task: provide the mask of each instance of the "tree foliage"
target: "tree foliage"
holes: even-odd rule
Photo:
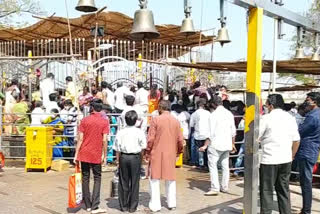
[[[312,4],[310,5],[310,9],[306,12],[305,16],[312,20],[315,23],[320,23],[320,0],[314,0]],[[314,34],[312,33],[306,32],[304,36],[303,45],[303,46],[306,50],[308,49],[309,54],[315,50],[317,48],[314,41]],[[295,79],[304,83],[305,84],[312,85],[316,84],[316,81],[311,77],[307,75],[299,74],[279,74],[280,78],[282,76],[291,76],[295,78]],[[294,57],[294,53],[297,47],[297,37],[296,35],[292,37],[291,53],[293,53],[291,57]]]
[[[310,19],[315,23],[320,23],[320,0],[314,0],[311,6],[306,15],[309,19]],[[314,34],[312,33],[308,33],[308,31],[305,35],[303,45],[307,48],[313,48],[313,49],[317,48],[314,41]]]
[[[14,27],[12,26],[19,27],[25,25],[26,23],[22,16],[26,14],[43,15],[44,13],[41,9],[37,0],[0,0],[0,27]]]

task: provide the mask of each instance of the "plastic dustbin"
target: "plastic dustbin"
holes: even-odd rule
[[[51,127],[27,127],[26,130],[26,161],[25,170],[27,171],[33,169],[42,169],[45,173],[50,166],[51,168],[52,158],[52,153],[53,147],[52,149],[53,137],[53,128]]]

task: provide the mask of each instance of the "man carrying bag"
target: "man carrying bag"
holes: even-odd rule
[[[91,104],[92,110],[92,114],[82,120],[80,125],[79,132],[79,140],[77,145],[74,163],[81,162],[82,184],[83,198],[87,211],[93,214],[101,213],[105,213],[107,211],[99,208],[100,200],[101,178],[101,171],[102,165],[105,161],[107,150],[107,141],[110,128],[109,125],[109,121],[104,119],[101,114],[102,107],[102,103],[96,101]],[[93,189],[92,198],[91,197],[89,186],[90,174],[90,170],[91,168],[94,176],[94,185]]]

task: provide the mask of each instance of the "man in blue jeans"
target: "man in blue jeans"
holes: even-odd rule
[[[307,113],[304,121],[299,127],[299,131],[301,139],[300,146],[296,158],[298,162],[300,178],[300,183],[302,191],[303,201],[303,208],[300,214],[310,214],[312,205],[312,176],[313,168],[318,159],[320,143],[320,92],[312,92],[307,94],[307,97],[305,101]]]

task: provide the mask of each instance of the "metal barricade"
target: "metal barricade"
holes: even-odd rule
[[[3,131],[3,127],[7,125],[14,126],[14,123],[10,123],[3,121],[5,115],[11,115],[3,112],[3,107],[0,107],[0,150],[4,150],[7,159],[26,159],[25,152],[26,147],[24,143],[26,135],[25,134],[21,135],[17,135],[13,134],[6,136]],[[75,135],[74,136],[68,135],[53,135],[53,137],[74,138],[76,139],[79,136]],[[71,149],[75,149],[75,146],[56,146],[53,148]],[[245,154],[237,154],[229,156],[230,160],[235,159]],[[52,126],[56,126],[56,124],[32,124],[32,126]],[[80,117],[84,115],[77,113],[77,122],[76,126],[78,127],[80,123]],[[239,170],[244,170],[244,167],[234,167],[229,169],[232,171]],[[110,127],[120,127],[119,119],[117,124],[110,124]],[[19,149],[21,154],[25,154],[20,156],[15,155],[11,156],[10,154],[16,154],[20,152],[14,151]],[[75,126],[75,124],[63,124],[64,127],[71,127]],[[105,114],[108,116],[114,116],[118,117],[122,114]],[[16,144],[21,141],[22,138],[22,143],[19,145],[10,145],[10,142],[14,142],[13,144]],[[53,114],[44,113],[46,114],[37,114],[42,116],[49,116]],[[234,144],[240,145],[245,143],[241,141]],[[73,159],[73,157],[61,157],[64,159]],[[18,124],[27,127],[31,124]],[[313,173],[313,177],[320,177],[320,175],[314,174]],[[111,134],[110,137],[115,137],[117,134]],[[298,174],[300,173],[292,171],[291,174]],[[237,129],[237,131],[244,131],[244,129]],[[27,113],[23,115],[31,115],[31,113]],[[146,116],[155,116],[153,115],[147,114]],[[115,156],[108,156],[111,158],[115,158]],[[113,146],[108,145],[108,149]],[[59,114],[62,115],[70,115],[68,114]],[[242,116],[234,116],[237,117],[244,117]],[[17,142],[13,141],[16,140]]]

